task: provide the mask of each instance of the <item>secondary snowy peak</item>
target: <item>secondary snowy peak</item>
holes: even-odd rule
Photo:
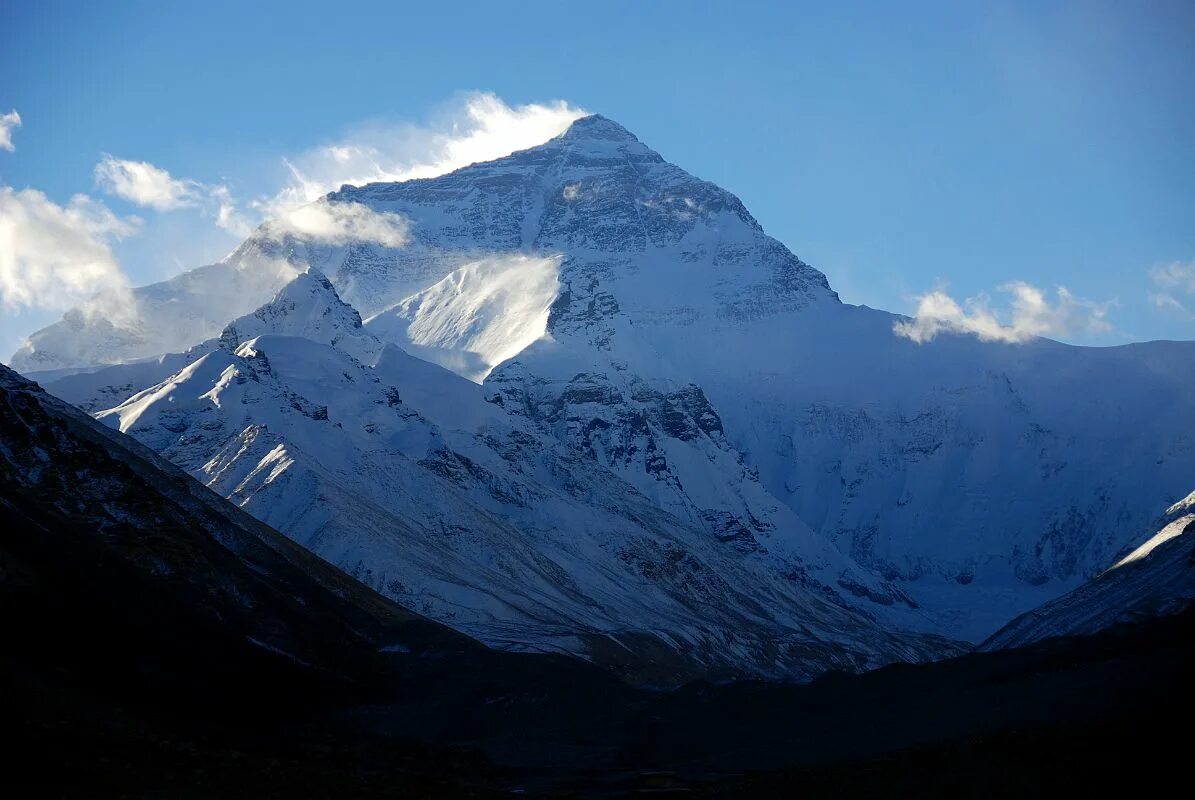
[[[369,360],[351,356],[352,345],[377,344],[360,326],[360,319],[319,273],[309,269],[292,280],[268,304],[228,325],[222,337],[188,351],[177,372],[148,380],[153,369],[167,369],[180,360],[117,366],[60,383],[144,381],[148,387],[98,417],[156,449],[219,492],[372,586],[499,646],[567,650],[624,666],[650,651],[669,651],[676,674],[760,674],[807,677],[830,665],[852,668],[899,659],[919,659],[951,649],[948,643],[886,630],[874,617],[906,619],[917,613],[885,583],[860,569],[768,499],[724,445],[716,415],[693,386],[663,396],[644,384],[636,389],[646,428],[623,445],[654,450],[652,480],[640,482],[630,455],[613,472],[505,410],[501,397],[389,345]],[[773,551],[766,554],[737,518],[754,520]],[[696,487],[714,487],[708,497],[677,494],[679,477]],[[722,468],[737,478],[720,490]],[[660,436],[680,438],[670,450]],[[610,635],[622,644],[609,652]],[[96,396],[117,396],[110,386]]]
[[[382,352],[384,344],[363,329],[359,313],[341,300],[329,281],[312,267],[296,275],[262,306],[224,326],[222,334],[180,352],[46,380],[46,384],[55,395],[92,413],[115,407],[133,394],[160,382],[213,351],[220,350],[235,352],[243,342],[265,335],[300,337],[334,347],[366,364],[372,364]]]
[[[356,310],[342,301],[329,280],[314,268],[308,268],[283,287],[270,301],[249,314],[239,318],[225,326],[219,338],[219,345],[234,351],[241,343],[266,334],[297,336],[333,346],[367,364],[373,363],[382,348],[382,343],[364,330],[361,318]]]

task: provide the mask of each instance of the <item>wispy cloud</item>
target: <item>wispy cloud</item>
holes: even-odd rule
[[[1156,308],[1163,310],[1170,310],[1177,311],[1183,314],[1191,315],[1191,313],[1184,304],[1172,295],[1162,292],[1152,292],[1147,295]]]
[[[223,185],[209,187],[208,195],[210,202],[215,206],[215,219],[217,226],[239,237],[247,237],[252,231],[254,227],[254,221],[243,212],[233,198],[229,189]]]
[[[94,169],[96,185],[105,192],[140,206],[163,212],[185,209],[199,209],[214,220],[219,227],[239,236],[247,236],[252,230],[253,224],[238,207],[227,186],[220,184],[211,185],[189,178],[175,178],[167,170],[149,162],[120,159],[105,153]]]
[[[109,246],[111,242],[135,233],[141,222],[135,217],[119,217],[103,204],[84,195],[75,195],[64,207],[57,204],[35,189],[16,190],[0,185],[0,303],[8,310],[27,308],[63,310],[100,296],[106,299],[103,303],[92,303],[90,308],[105,313],[116,321],[127,304],[128,281]]]
[[[917,309],[912,319],[899,321],[894,324],[894,333],[920,343],[931,341],[942,333],[971,334],[984,341],[1022,343],[1039,336],[1068,336],[1112,330],[1106,319],[1108,309],[1115,303],[1098,303],[1076,297],[1063,287],[1055,288],[1055,300],[1051,302],[1046,292],[1025,282],[1018,281],[1002,285],[999,290],[1011,295],[1010,309],[1002,313],[994,310],[987,294],[964,299],[961,303],[941,289],[919,296]]]
[[[1195,260],[1185,262],[1173,262],[1169,264],[1157,266],[1150,270],[1150,279],[1157,290],[1149,293],[1150,301],[1159,309],[1177,312],[1195,320],[1195,314],[1189,305],[1191,297],[1195,297]],[[1177,295],[1185,297],[1181,301]]]
[[[1151,278],[1157,285],[1170,288],[1176,288],[1187,293],[1195,294],[1195,260],[1185,262],[1175,262],[1153,268],[1150,272]]]
[[[0,114],[0,150],[5,150],[9,152],[15,152],[15,147],[13,143],[12,134],[14,129],[21,126],[22,122],[20,115],[15,109],[8,113]]]
[[[188,179],[176,179],[167,171],[148,162],[118,159],[105,153],[93,171],[97,185],[106,192],[138,205],[148,207],[158,211],[165,211],[198,206],[205,188],[199,182]]]

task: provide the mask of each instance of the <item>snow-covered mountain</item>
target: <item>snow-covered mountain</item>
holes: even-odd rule
[[[1183,612],[1195,602],[1195,491],[1183,500],[1170,507],[1152,528],[1157,532],[1097,576],[1073,591],[1015,619],[986,641],[980,649],[993,650],[1023,646],[1054,637],[1095,634],[1116,625]]]
[[[785,547],[773,555],[739,554],[657,505],[625,481],[484,398],[484,388],[373,338],[327,280],[312,270],[297,277],[264,307],[228,325],[220,337],[179,357],[186,365],[97,417],[150,446],[221,494],[375,589],[497,646],[578,652],[636,674],[671,681],[691,675],[761,674],[805,678],[832,666],[855,670],[896,660],[919,660],[953,651],[947,642],[900,632],[892,620],[918,616],[884,580],[876,579],[796,520],[771,538]],[[146,374],[144,363],[113,367],[66,381],[125,385],[127,373]],[[155,362],[164,373],[173,368],[175,358]],[[65,392],[73,400],[89,405],[94,399]]]
[[[359,205],[409,221],[402,247],[363,241],[332,245],[266,225],[211,272],[237,276],[239,306],[181,343],[156,310],[142,319],[142,339],[177,352],[219,333],[229,317],[263,303],[296,270],[314,266],[362,316],[366,332],[472,380],[507,436],[527,437],[538,458],[554,460],[519,490],[569,498],[575,475],[621,488],[580,489],[587,497],[618,496],[616,516],[660,515],[638,529],[681,531],[689,553],[769,611],[786,606],[779,586],[808,584],[836,607],[845,604],[893,629],[920,630],[979,640],[1016,615],[1070,590],[1100,571],[1152,517],[1187,492],[1195,460],[1195,343],[1161,342],[1113,348],[1079,348],[1041,339],[1013,346],[950,333],[922,345],[893,334],[896,315],[841,303],[823,275],[766,235],[736,197],[673,166],[613,121],[594,115],[544,145],[432,179],[344,188],[319,202]],[[326,468],[315,438],[278,441],[276,406],[295,427],[350,420],[385,389],[386,362],[400,360],[395,350],[350,353],[314,326],[286,335],[317,338],[321,348],[272,337],[259,316],[219,352],[173,356],[50,387],[97,410],[126,386],[152,387],[107,416],[197,471],[212,463],[218,436],[243,438],[223,454],[287,452],[303,470],[357,470],[372,451],[355,432],[347,460]],[[62,323],[32,337],[17,366],[75,367],[148,356],[144,342],[133,346]],[[495,518],[492,546],[522,564],[548,545],[526,538],[537,517],[559,526],[575,511],[547,512],[542,502],[493,506],[472,486],[463,507]],[[394,385],[411,415],[399,423],[368,406],[386,448],[416,463],[428,461],[422,425],[435,425],[435,406],[406,405],[422,376]],[[141,302],[157,310],[179,303],[205,322],[218,308],[168,282],[137,291]],[[260,474],[229,472],[262,482],[258,513],[301,540],[314,540],[268,514],[288,508]],[[429,484],[417,485],[398,519],[430,526]],[[558,563],[566,575],[581,574],[596,554],[572,552]],[[489,461],[467,455],[502,481],[515,481],[511,460]],[[595,522],[615,550],[640,534]],[[382,388],[346,394],[346,382],[367,386],[369,374]],[[252,442],[241,435],[252,424],[267,424]],[[238,402],[203,409],[230,391]],[[341,503],[354,504],[361,487],[350,487]],[[460,610],[479,624],[488,611]]]

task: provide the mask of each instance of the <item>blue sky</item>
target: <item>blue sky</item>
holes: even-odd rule
[[[10,1],[0,6],[0,114],[18,111],[22,124],[8,127],[14,151],[0,150],[0,188],[38,190],[60,208],[81,192],[119,219],[139,216],[138,230],[104,234],[113,257],[133,284],[148,282],[225,254],[239,239],[215,224],[212,200],[165,210],[131,204],[97,186],[94,171],[103,154],[152,164],[202,188],[223,187],[243,205],[275,195],[291,179],[283,162],[369,132],[436,130],[473,91],[491,92],[512,106],[557,100],[616,119],[670,160],[737,193],[769,232],[826,274],[845,300],[912,314],[922,297],[938,288],[958,301],[986,294],[993,313],[1012,320],[1004,287],[1017,280],[1040,288],[1056,303],[1055,287],[1065,287],[1075,309],[1101,313],[1099,325],[1064,325],[1046,332],[1064,340],[1095,344],[1195,335],[1195,4],[1184,2],[869,3],[815,4],[698,3],[508,4],[280,3],[67,3]],[[6,357],[20,337],[62,313],[42,302],[13,303],[11,294],[0,310],[0,357]]]

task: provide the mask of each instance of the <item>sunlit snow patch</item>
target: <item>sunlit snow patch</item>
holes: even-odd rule
[[[1155,535],[1115,564],[1111,569],[1115,570],[1145,558],[1162,544],[1183,534],[1188,526],[1195,520],[1195,514],[1188,514],[1176,518]],[[1167,511],[1167,515],[1171,516],[1190,509],[1195,509],[1195,491],[1182,500],[1170,507]]]
[[[516,254],[491,256],[462,266],[438,282],[368,319],[364,325],[374,335],[397,344],[413,354],[479,383],[499,364],[516,355],[545,334],[550,307],[558,295],[560,256],[538,257]]]

